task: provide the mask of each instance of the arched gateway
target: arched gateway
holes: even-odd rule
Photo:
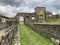
[[[24,17],[24,23],[26,24],[28,22],[36,22],[36,17],[35,13],[19,13],[15,16],[19,21],[19,17],[22,16]],[[34,18],[34,19],[33,20],[33,18]]]
[[[24,17],[24,23],[26,24],[28,21],[29,23],[36,22],[40,22],[38,23],[43,22],[45,21],[46,9],[45,7],[37,7],[36,9],[35,7],[35,12],[31,13],[16,13],[18,14],[14,17],[19,20],[19,17],[22,16]]]

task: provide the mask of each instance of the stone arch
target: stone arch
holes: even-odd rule
[[[36,20],[33,21],[32,18],[32,17],[36,18],[35,15],[36,17],[35,13],[19,13],[14,17],[18,18],[19,21],[19,17],[22,16],[24,17],[24,21],[25,25],[27,22],[35,22]]]

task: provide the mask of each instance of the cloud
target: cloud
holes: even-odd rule
[[[60,5],[59,7],[60,3],[60,0],[55,0],[57,1],[53,1],[51,5],[54,7],[58,10],[59,9],[60,11]]]
[[[11,14],[15,13],[13,11],[14,8],[15,10],[15,7],[12,7],[9,5],[5,6],[0,6],[0,13],[4,13],[4,15],[10,16],[14,16]]]
[[[47,11],[53,12],[54,13],[58,13],[59,12],[60,14],[60,5],[59,7],[60,3],[60,0],[0,0],[0,12],[5,14],[6,15],[10,17],[11,16],[12,17],[16,15],[16,13],[21,12],[34,12],[34,8],[38,7],[36,6],[42,7],[40,6],[46,7]]]
[[[17,6],[19,6],[21,2],[21,0],[0,0],[0,4],[5,5]]]

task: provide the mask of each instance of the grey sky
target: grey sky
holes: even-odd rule
[[[0,0],[0,13],[3,13],[8,16],[11,17],[15,15],[16,15],[17,12],[34,12],[34,8],[38,6],[42,6],[47,8],[47,11],[49,11],[53,13],[60,13],[60,0]]]

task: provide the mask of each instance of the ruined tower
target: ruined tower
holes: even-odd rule
[[[42,23],[40,22],[45,22],[45,16],[46,8],[44,7],[36,7],[35,10],[35,12],[37,16],[37,22]]]

